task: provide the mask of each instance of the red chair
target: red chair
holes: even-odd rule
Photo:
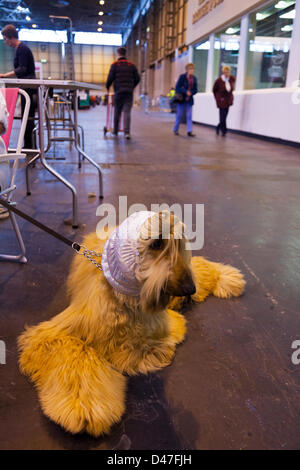
[[[12,198],[13,192],[16,188],[15,181],[18,168],[18,160],[27,157],[22,152],[23,141],[29,113],[30,103],[30,97],[24,90],[16,88],[0,88],[0,93],[2,93],[5,99],[8,112],[9,112],[8,123],[8,127],[6,132],[2,137],[6,147],[6,151],[7,151],[10,139],[14,117],[18,95],[23,95],[25,98],[25,108],[21,123],[18,139],[17,146],[15,153],[8,153],[0,154],[0,162],[8,162],[13,161],[12,169],[5,188],[1,188],[0,197],[4,196],[8,202],[12,203]],[[15,215],[9,210],[9,216],[19,244],[21,252],[19,255],[0,254],[0,260],[9,261],[15,261],[23,263],[27,262],[25,255],[25,246],[20,231]],[[0,166],[0,172],[1,170],[1,164]]]

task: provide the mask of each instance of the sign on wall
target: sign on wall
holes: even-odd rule
[[[192,20],[193,24],[197,22],[213,10],[221,3],[225,0],[198,0],[199,7],[195,13],[194,12]]]
[[[243,15],[265,3],[266,3],[266,0],[189,0],[188,3],[187,28],[187,44],[189,45],[203,39],[213,32],[214,32],[235,20],[242,17]]]

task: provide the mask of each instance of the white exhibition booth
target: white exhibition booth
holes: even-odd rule
[[[198,93],[195,97],[195,105],[193,109],[193,122],[209,125],[217,125],[219,121],[218,112],[214,98],[211,92],[215,78],[216,62],[216,49],[220,40],[218,35],[225,27],[225,34],[221,39],[228,35],[228,41],[233,38],[238,44],[238,56],[235,97],[234,104],[230,109],[227,124],[229,129],[293,142],[300,143],[300,0],[272,0],[189,0],[188,7],[187,41],[191,49],[202,43],[201,49],[207,49],[207,61],[202,63],[206,70],[206,93]],[[285,86],[279,87],[264,86],[252,87],[246,86],[246,76],[254,72],[247,64],[249,52],[264,45],[263,49],[268,53],[267,43],[272,43],[271,51],[276,50],[289,51]],[[271,8],[280,12],[284,7],[288,7],[288,12],[281,16],[288,24],[282,27],[281,32],[290,31],[290,34],[284,34],[280,37],[269,34],[266,26],[265,37],[255,36],[252,22],[256,14],[256,22],[268,17]],[[236,22],[240,22],[237,34],[232,27]],[[264,13],[255,13],[260,6]],[[256,70],[256,75],[262,73]],[[250,41],[251,33],[254,38]]]
[[[268,89],[235,91],[234,105],[230,108],[227,124],[229,129],[300,143],[300,88],[296,89],[288,88],[283,88],[279,89]],[[194,97],[195,103],[193,110],[193,121],[199,123],[211,125],[215,126],[218,122],[219,116],[214,97],[212,93],[199,93]]]

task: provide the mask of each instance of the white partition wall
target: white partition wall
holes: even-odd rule
[[[285,88],[283,89],[258,90],[236,91],[234,105],[230,108],[227,125],[230,129],[293,142],[300,143],[300,89],[295,89]],[[200,93],[195,96],[195,104],[193,108],[193,121],[214,126],[218,124],[219,113],[212,93]]]
[[[211,92],[213,84],[212,76],[216,77],[224,63],[233,64],[232,73],[236,74],[235,106],[231,106],[227,125],[229,129],[293,142],[300,143],[300,0],[279,0],[275,1],[235,0],[189,0],[187,37],[196,47],[210,35],[206,81],[206,93],[197,93],[192,117],[195,122],[211,125],[218,125],[218,110]],[[239,48],[232,48],[235,40]],[[202,67],[198,62],[196,67]],[[238,58],[234,59],[235,53]]]

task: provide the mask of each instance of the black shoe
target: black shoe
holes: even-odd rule
[[[216,133],[218,136],[220,132],[220,128],[219,124],[216,128]]]
[[[227,132],[226,134],[226,132],[222,132],[222,136],[225,137],[226,137]]]
[[[131,139],[131,135],[128,133],[126,133],[125,136],[126,139],[129,140]]]
[[[178,131],[174,131],[174,135],[178,136],[179,134],[179,132]]]
[[[190,137],[195,137],[196,135],[191,132],[189,132],[186,134]]]

